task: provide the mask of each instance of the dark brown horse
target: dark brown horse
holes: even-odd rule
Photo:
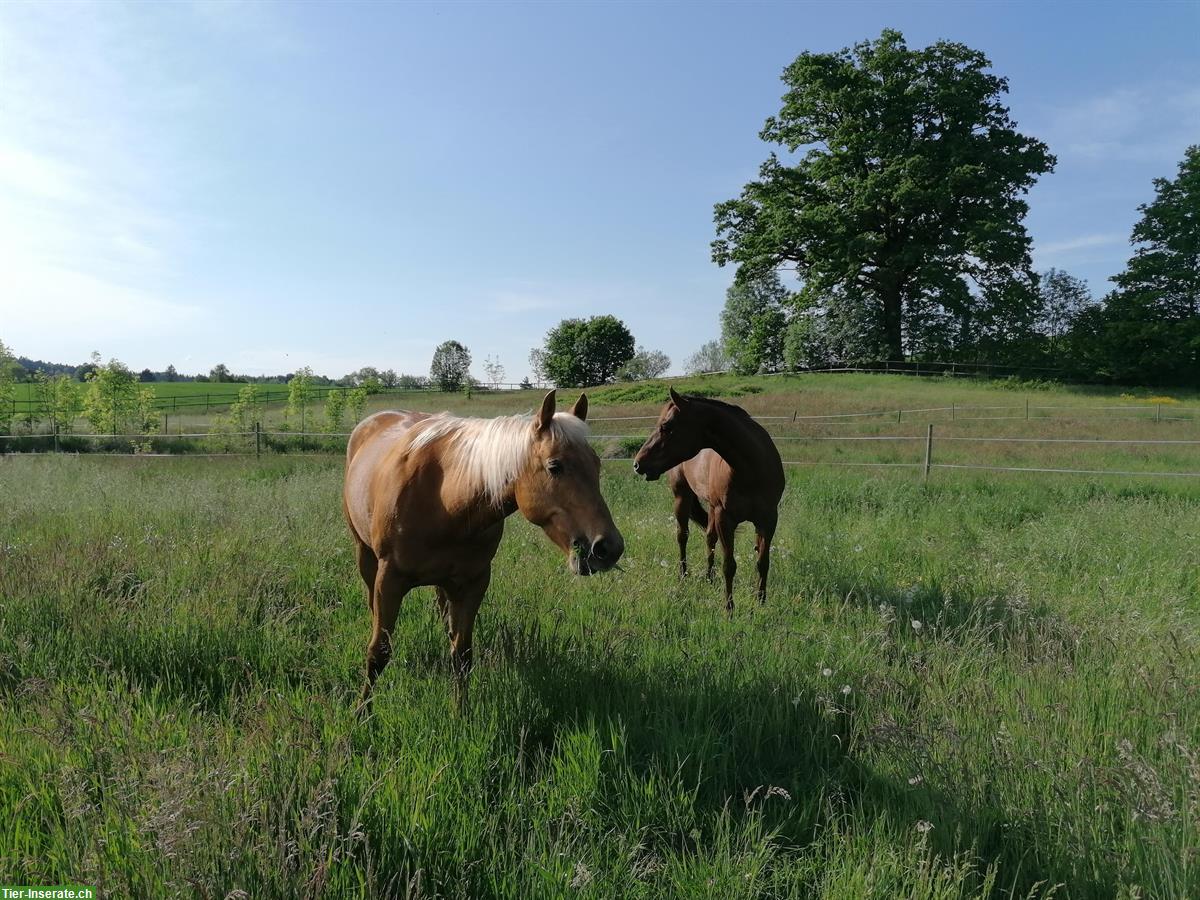
[[[600,460],[587,441],[587,397],[582,394],[570,413],[555,413],[555,391],[548,392],[537,415],[479,419],[401,411],[380,412],[358,423],[348,443],[343,508],[356,546],[358,566],[366,587],[374,624],[368,649],[363,702],[391,656],[391,637],[403,597],[416,586],[436,586],[439,607],[447,627],[459,706],[465,702],[466,681],[471,665],[473,623],[490,580],[491,564],[501,539],[505,518],[518,509],[567,554],[570,570],[580,576],[614,567],[625,547],[599,489]]]
[[[720,541],[722,547],[726,608],[733,609],[733,581],[735,572],[734,531],[740,522],[750,521],[756,529],[756,540],[759,601],[765,603],[771,544],[777,523],[778,505],[786,482],[778,450],[768,433],[740,407],[707,398],[683,396],[670,389],[670,400],[663,408],[655,429],[635,456],[634,471],[654,481],[666,471],[674,495],[681,577],[687,574],[686,551],[689,519],[707,531],[707,577],[713,578],[715,544]],[[700,503],[708,504],[707,513]]]

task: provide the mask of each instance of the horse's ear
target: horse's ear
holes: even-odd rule
[[[555,413],[556,405],[556,390],[552,389],[545,396],[535,420],[536,429],[540,431],[544,430],[549,426]]]
[[[588,400],[585,392],[581,394],[571,409],[571,413],[580,420],[586,421],[588,410]]]
[[[685,398],[676,392],[672,386],[669,390],[670,400],[678,407],[683,407],[687,402]]]

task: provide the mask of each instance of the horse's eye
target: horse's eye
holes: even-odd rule
[[[556,459],[549,459],[546,464],[547,471],[552,475],[557,475],[561,473],[563,469],[563,466],[560,460]]]

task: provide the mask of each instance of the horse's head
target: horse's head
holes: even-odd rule
[[[694,401],[679,394],[671,387],[669,402],[663,407],[654,430],[636,454],[633,465],[634,471],[651,481],[656,480],[666,471],[696,455],[705,447],[703,419],[697,413]]]
[[[569,414],[555,414],[555,393],[552,389],[545,397],[540,410],[533,420],[532,450],[529,465],[514,487],[518,507],[527,519],[544,530],[548,537],[567,554],[571,571],[582,576],[612,568],[623,553],[624,543],[600,491],[600,459],[587,441],[585,425],[588,403],[586,395],[581,395]]]

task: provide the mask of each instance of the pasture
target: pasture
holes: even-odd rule
[[[470,712],[454,716],[446,640],[428,588],[410,594],[400,615],[393,663],[378,682],[371,719],[353,717],[370,622],[340,508],[340,457],[264,454],[263,458],[128,459],[42,456],[0,458],[0,883],[97,883],[109,896],[302,897],[1185,897],[1200,894],[1200,480],[935,471],[926,485],[917,470],[789,466],[767,606],[753,602],[751,535],[740,530],[734,616],[724,615],[719,589],[698,575],[679,581],[668,487],[639,481],[621,459],[606,463],[602,487],[628,547],[620,572],[572,579],[555,547],[518,515],[510,519],[478,623]],[[850,377],[742,392],[735,400],[759,414],[949,405],[1023,403],[1025,395],[969,384]],[[1014,452],[1017,462],[1069,462],[1086,452],[1097,467],[1196,470],[1197,448],[980,444],[953,453]],[[1126,434],[1196,439],[1196,422],[1090,418],[952,422],[955,436]],[[659,403],[618,386],[596,394],[593,416],[643,415]],[[852,462],[892,450],[810,440],[782,455]],[[930,417],[855,426],[853,435],[918,434]],[[1113,395],[1038,392],[1069,405],[1107,405]],[[460,412],[493,414],[500,397],[454,400]],[[692,538],[692,568],[702,571],[702,540]]]

